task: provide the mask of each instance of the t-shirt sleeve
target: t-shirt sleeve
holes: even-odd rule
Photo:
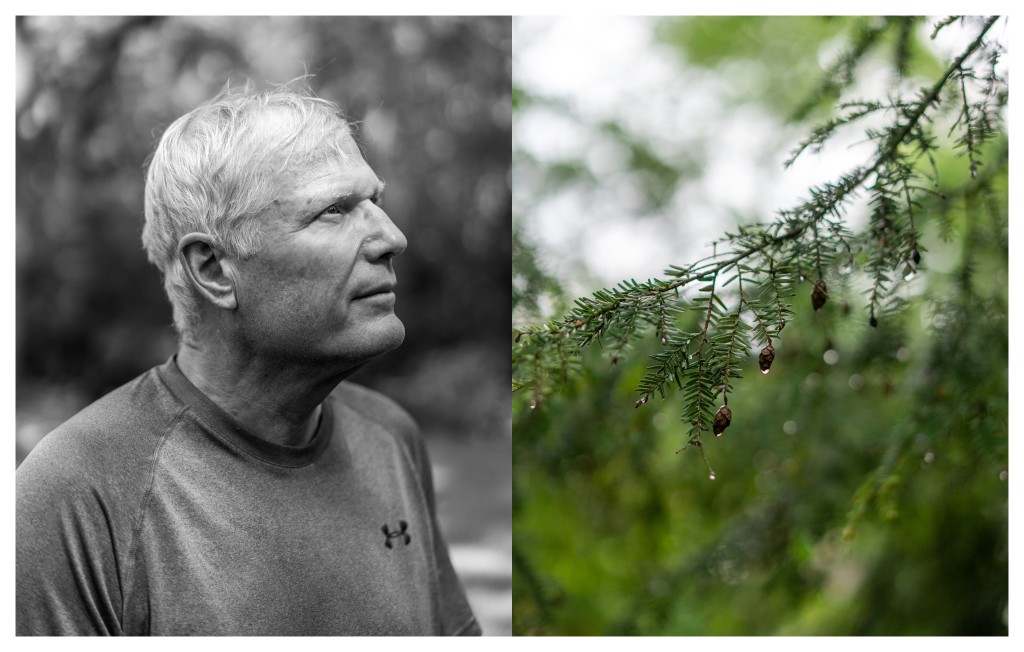
[[[463,588],[455,572],[450,559],[447,545],[442,535],[436,514],[436,508],[431,467],[426,449],[421,440],[416,438],[417,459],[433,525],[433,536],[440,594],[440,613],[442,634],[450,636],[478,636],[483,633],[469,605]]]
[[[88,471],[83,469],[84,460],[66,456],[60,445],[44,439],[16,471],[16,635],[109,635],[121,633],[120,618],[121,596],[112,530],[101,492],[90,484]]]

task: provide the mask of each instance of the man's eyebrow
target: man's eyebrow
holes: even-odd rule
[[[365,194],[370,198],[380,197],[383,193],[386,185],[384,180],[378,177],[376,179],[378,183],[370,188],[368,194],[365,186],[361,187],[355,187],[349,186],[343,189],[334,188],[318,194],[317,199],[308,201],[308,205],[322,205],[327,206],[334,203],[347,201],[354,196]]]

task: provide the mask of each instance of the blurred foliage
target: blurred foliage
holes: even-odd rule
[[[217,94],[227,82],[284,83],[309,72],[314,93],[338,103],[357,127],[369,163],[389,183],[384,206],[411,244],[396,263],[401,288],[397,311],[407,326],[407,340],[400,349],[362,370],[356,380],[388,390],[431,428],[477,435],[508,433],[506,374],[507,265],[511,249],[511,194],[508,182],[511,105],[508,58],[511,50],[511,21],[500,18],[417,18],[19,17],[16,22],[17,48],[17,357],[19,460],[44,432],[89,402],[168,357],[176,348],[169,309],[157,271],[147,262],[140,243],[144,162],[167,124]]]
[[[738,101],[758,102],[797,119],[804,118],[815,108],[820,113],[830,111],[839,93],[855,81],[857,66],[882,68],[897,80],[904,77],[933,77],[941,72],[940,64],[914,33],[925,23],[925,18],[914,16],[875,17],[838,17],[788,16],[765,20],[761,17],[725,16],[691,20],[680,18],[663,20],[656,26],[655,40],[677,50],[687,64],[726,70],[726,75],[742,77],[744,83],[732,86]],[[823,76],[819,54],[836,59]]]
[[[619,635],[1006,635],[1008,630],[1008,183],[1006,134],[998,127],[974,180],[967,157],[945,140],[934,158],[940,185],[916,207],[924,264],[905,279],[902,308],[869,327],[864,303],[871,279],[849,271],[829,289],[829,302],[821,312],[812,310],[810,281],[800,284],[770,375],[757,374],[756,350],[751,352],[730,396],[732,425],[722,438],[708,438],[702,447],[717,475],[713,482],[695,450],[672,454],[687,442],[687,424],[679,421],[680,392],[633,409],[639,384],[659,344],[653,333],[633,343],[631,353],[585,349],[561,391],[538,402],[527,392],[513,392],[514,631],[518,634]],[[915,83],[944,68],[926,46],[930,22],[895,18],[868,46],[863,41],[888,21],[856,18],[682,18],[662,20],[653,31],[658,43],[676,48],[685,64],[715,67],[736,89],[736,101],[762,102],[782,118],[791,119],[804,108],[817,118],[844,90],[822,82],[837,72],[819,52],[885,52],[892,80]],[[517,113],[560,105],[514,80]],[[728,62],[755,60],[773,93],[759,95],[742,84],[751,76]],[[512,155],[528,177],[544,178],[544,163],[518,151]],[[704,316],[690,310],[678,318],[680,331],[697,331]],[[512,277],[546,278],[534,258]],[[532,307],[559,295],[538,282]],[[517,219],[545,202],[541,196],[520,207],[517,176]],[[864,60],[849,69],[851,86],[873,64]],[[584,172],[560,187],[597,187]],[[539,248],[521,231],[523,259]]]

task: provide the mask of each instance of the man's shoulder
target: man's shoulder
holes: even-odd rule
[[[121,473],[140,460],[151,459],[161,432],[173,416],[176,399],[162,387],[154,368],[110,392],[84,408],[44,437],[28,456],[19,468],[19,476],[53,475],[58,474],[68,479],[98,476]]]
[[[418,427],[412,416],[393,399],[377,391],[350,381],[344,381],[332,393],[333,400],[342,407],[352,410],[366,420],[376,423],[388,431],[398,435],[405,439],[414,439],[418,437]]]
[[[364,454],[379,460],[383,456],[393,462],[392,455],[399,450],[403,451],[402,456],[411,463],[420,482],[424,482],[424,477],[429,476],[429,464],[425,447],[417,424],[411,415],[394,400],[380,392],[346,380],[332,392],[335,413],[343,419],[341,426],[343,436]]]
[[[380,392],[350,381],[344,381],[334,390],[332,397],[344,406],[354,410],[368,418],[404,429],[416,430],[416,424],[411,416],[401,405],[391,398]]]

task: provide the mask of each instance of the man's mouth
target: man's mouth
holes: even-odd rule
[[[393,295],[395,286],[394,282],[377,286],[361,292],[361,293],[354,298],[361,299],[384,295]]]

